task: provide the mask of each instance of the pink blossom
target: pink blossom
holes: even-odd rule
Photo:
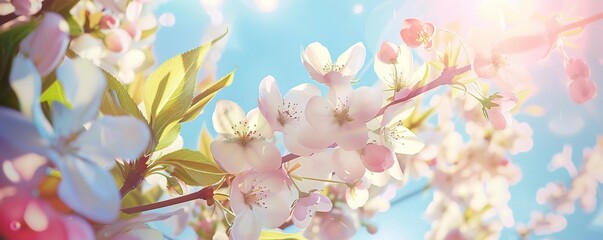
[[[591,100],[595,98],[597,94],[597,86],[592,80],[585,78],[577,78],[569,83],[569,92],[570,96],[574,102],[581,104]]]
[[[342,208],[335,208],[327,213],[318,213],[316,219],[318,228],[308,227],[303,234],[313,240],[312,236],[316,236],[317,239],[351,239],[357,231],[359,227],[356,220],[353,217],[349,208],[346,209]]]
[[[129,49],[133,38],[132,37],[128,32],[122,29],[118,28],[116,28],[106,35],[104,39],[104,42],[108,49],[114,52],[118,52],[119,53],[124,52],[128,49]]]
[[[501,96],[496,98],[491,102],[498,104],[498,106],[492,107],[486,110],[488,114],[488,119],[494,128],[498,130],[502,130],[506,128],[511,124],[513,120],[512,116],[511,111],[515,106],[517,102],[517,98],[513,94],[509,93],[502,93],[498,95]]]
[[[99,24],[102,29],[111,29],[119,26],[120,20],[119,22],[119,18],[117,18],[114,16],[110,14],[106,14],[102,16]]]
[[[31,16],[37,13],[41,10],[42,6],[42,0],[4,0],[0,2],[0,15],[6,15],[11,13],[15,13],[16,15],[23,16]]]
[[[577,175],[577,170],[572,160],[572,149],[571,145],[564,145],[563,150],[562,152],[555,155],[551,161],[548,166],[548,171],[553,171],[559,168],[564,168],[568,171],[569,175],[573,177]]]
[[[333,206],[330,199],[323,195],[315,192],[311,192],[306,196],[298,200],[297,203],[293,209],[292,214],[293,221],[296,226],[300,228],[305,228],[308,224],[312,218],[315,212],[327,212],[331,210]]]
[[[262,227],[275,228],[279,226],[285,222],[289,216],[290,207],[294,199],[288,189],[287,178],[281,170],[277,170],[260,173],[252,171],[246,172],[236,177],[232,184],[230,191],[230,200],[232,209],[236,215],[231,231],[230,235],[234,240],[245,239],[258,239]]]
[[[572,81],[572,80],[590,78],[591,74],[591,70],[589,66],[584,60],[580,59],[573,58],[564,62],[564,67],[565,73],[569,80]]]
[[[20,43],[20,50],[22,54],[33,61],[40,75],[44,76],[50,73],[58,64],[64,55],[69,41],[69,28],[67,22],[58,14],[50,12],[45,14],[43,19],[39,26]]]
[[[281,165],[281,157],[279,151],[273,143],[269,141],[273,135],[273,131],[266,119],[257,108],[250,111],[246,116],[241,107],[232,101],[222,100],[216,103],[216,107],[212,117],[215,130],[220,135],[210,144],[210,149],[218,164],[226,171],[230,173],[238,173],[252,168],[258,171],[265,171],[278,169]]]
[[[351,81],[363,66],[366,55],[366,51],[364,45],[359,42],[352,46],[338,57],[334,64],[328,49],[318,42],[314,42],[308,46],[302,54],[302,61],[311,78],[321,83],[328,85],[334,84],[337,81]]]
[[[291,152],[298,155],[305,156],[315,153],[315,149],[307,147],[299,143],[298,138],[302,131],[309,128],[304,111],[310,98],[316,96],[320,96],[320,90],[315,86],[308,84],[302,84],[292,88],[284,97],[282,97],[275,80],[272,76],[268,76],[260,82],[259,92],[258,107],[270,125],[276,131],[284,132],[283,139],[285,147]]]
[[[408,46],[412,48],[423,47],[428,50],[431,49],[433,43],[433,39],[435,32],[435,28],[433,24],[429,23],[425,23],[420,20],[412,18],[410,18],[403,21],[403,25],[401,30],[400,35],[403,40]]]
[[[530,221],[528,225],[534,232],[537,235],[548,235],[554,233],[559,232],[566,228],[567,224],[567,221],[563,215],[555,214],[544,214],[540,212],[533,212],[530,216]]]
[[[537,197],[536,199],[539,204],[546,204],[556,211],[563,214],[570,214],[575,211],[574,202],[570,199],[568,190],[562,184],[548,183],[544,188],[540,188],[537,192]]]
[[[321,149],[335,143],[345,150],[356,150],[362,148],[366,145],[368,138],[368,129],[365,123],[373,118],[379,110],[382,102],[381,95],[378,90],[368,87],[361,87],[352,91],[351,86],[347,86],[333,87],[329,93],[328,100],[318,96],[312,97],[309,101],[305,112],[309,125],[315,129],[314,131],[306,131],[300,138],[300,143],[310,147]]]

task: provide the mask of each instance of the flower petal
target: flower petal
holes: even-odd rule
[[[366,122],[370,120],[374,117],[381,107],[382,103],[381,93],[377,89],[369,87],[361,87],[354,90],[354,98],[349,110],[350,117],[355,121],[362,122]]]
[[[280,154],[278,150],[274,144],[266,141],[257,140],[249,143],[245,148],[245,161],[250,165],[257,171],[264,171],[275,170],[281,167],[281,158]]]
[[[226,100],[221,100],[216,103],[216,106],[212,116],[212,120],[215,130],[220,134],[230,134],[234,133],[234,126],[238,125],[245,120],[245,114],[243,110],[239,105],[234,102]]]
[[[9,144],[15,148],[25,152],[30,152],[45,155],[48,143],[45,139],[41,137],[33,123],[28,119],[15,110],[3,107],[0,107],[0,130],[0,139],[5,143]]]
[[[423,141],[419,138],[410,130],[402,125],[397,125],[392,131],[396,132],[395,133],[396,137],[387,137],[385,142],[387,147],[389,147],[393,152],[401,154],[415,154],[422,150],[425,145]]]
[[[62,201],[72,209],[83,216],[96,222],[103,223],[108,223],[116,219],[119,213],[120,203],[121,198],[116,184],[108,171],[92,163],[70,156],[65,156],[60,159],[54,158],[57,166],[61,173],[62,178],[58,188],[58,194]]]
[[[365,146],[367,142],[368,138],[368,129],[364,123],[353,125],[345,124],[347,125],[342,126],[335,136],[335,142],[342,148],[349,151],[359,149]]]
[[[228,142],[221,140],[214,140],[210,145],[210,150],[215,159],[217,164],[228,173],[238,173],[247,170],[251,168],[247,163],[245,159],[247,158],[246,154],[247,154],[243,147],[239,144],[235,142]]]
[[[348,151],[341,149],[336,149],[333,155],[333,165],[336,175],[344,181],[347,182],[353,182],[363,177],[366,169],[363,164],[359,154],[355,151]]]
[[[235,219],[232,227],[230,235],[233,240],[255,239],[259,239],[261,231],[261,227],[260,222],[255,216],[253,212],[249,211],[245,211],[238,214]]]
[[[358,42],[349,48],[337,58],[336,65],[340,66],[341,68],[340,72],[346,77],[353,77],[359,72],[363,65],[366,57],[366,51],[365,47],[362,42]]]
[[[394,162],[394,157],[392,151],[386,147],[381,145],[373,144],[368,144],[364,149],[364,153],[361,157],[365,167],[370,171],[375,172],[382,172],[392,167]]]
[[[18,99],[21,110],[25,116],[31,119],[33,114],[33,110],[36,106],[39,107],[38,103],[41,92],[41,78],[36,69],[34,64],[30,59],[26,58],[20,54],[18,54],[13,61],[9,79],[10,79],[10,84]]]
[[[149,145],[150,139],[150,132],[146,123],[132,117],[126,116],[104,116],[92,124],[88,131],[83,132],[73,144],[78,148],[81,153],[91,157],[98,164],[102,166],[113,161],[115,157],[130,160],[138,158]]]
[[[276,119],[278,116],[278,110],[282,108],[283,100],[277,84],[273,76],[266,76],[261,82],[259,88],[259,92],[258,107],[267,120],[273,128],[277,131],[282,131]]]
[[[273,136],[274,132],[271,126],[266,119],[262,114],[258,108],[255,108],[248,112],[248,113],[246,117],[247,122],[249,127],[250,127],[250,131],[255,131],[259,136],[267,139],[271,139]]]
[[[101,101],[101,93],[105,90],[106,82],[105,77],[98,67],[93,64],[89,61],[81,58],[77,58],[73,60],[66,58],[57,70],[57,76],[63,88],[67,100],[71,106],[70,109],[60,104],[53,104],[53,123],[54,129],[59,136],[66,136],[81,129],[85,123],[92,121],[97,116]]]

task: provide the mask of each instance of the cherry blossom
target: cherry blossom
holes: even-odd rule
[[[435,33],[435,29],[434,25],[430,23],[426,23],[414,18],[404,19],[400,35],[403,41],[410,47],[415,48],[419,47],[423,47],[428,50],[431,49],[433,42],[433,38]]]
[[[104,76],[95,66],[83,59],[67,60],[56,70],[70,107],[54,102],[52,112],[53,120],[52,127],[41,113],[40,106],[36,102],[39,98],[41,80],[30,60],[17,56],[14,61],[11,77],[11,85],[23,103],[30,104],[22,106],[28,114],[23,115],[6,108],[0,108],[0,117],[4,123],[1,128],[0,138],[17,149],[46,156],[61,173],[62,180],[58,189],[59,196],[69,207],[84,216],[98,222],[108,222],[117,217],[120,197],[116,184],[110,174],[103,167],[112,165],[116,156],[125,159],[135,159],[146,149],[150,138],[150,134],[146,124],[134,118],[122,116],[106,116],[95,120],[100,102],[100,98],[105,85]],[[86,123],[92,123],[87,129],[83,129]],[[119,139],[125,142],[119,142],[110,139]],[[81,84],[83,80],[87,84]]]
[[[281,165],[281,157],[279,152],[275,145],[269,141],[273,134],[273,130],[266,119],[257,108],[250,110],[246,117],[240,106],[233,102],[225,100],[217,101],[213,117],[214,128],[219,135],[211,144],[210,149],[218,164],[226,171],[230,173],[238,173],[252,168],[258,171],[265,171],[278,169]]]
[[[498,106],[491,107],[486,109],[488,119],[494,128],[498,130],[502,130],[506,128],[511,125],[513,121],[511,111],[515,106],[517,102],[517,98],[513,94],[507,93],[500,93],[492,102],[498,105]]]
[[[365,123],[373,118],[379,110],[381,103],[380,93],[376,89],[368,87],[362,87],[352,90],[350,86],[341,86],[330,90],[328,100],[318,96],[311,97],[305,110],[306,118],[310,126],[317,130],[313,132],[304,132],[304,135],[300,136],[300,143],[309,147],[320,149],[335,143],[345,150],[356,150],[365,146],[368,139],[368,129]]]
[[[319,82],[329,86],[340,81],[350,81],[354,79],[356,75],[362,67],[364,63],[366,55],[366,51],[364,45],[360,42],[353,45],[338,57],[334,64],[328,49],[318,42],[314,42],[309,45],[302,54],[302,61],[311,78]]]
[[[289,190],[286,177],[281,170],[274,170],[261,173],[250,171],[240,174],[232,183],[230,191],[230,196],[231,206],[236,216],[230,235],[234,240],[243,239],[258,239],[262,227],[275,228],[279,226],[285,222],[289,216],[290,207],[293,202],[293,198]]]
[[[260,84],[260,95],[258,101],[258,107],[274,131],[279,131],[284,133],[283,140],[286,147],[290,152],[300,155],[306,156],[312,154],[315,150],[299,143],[298,138],[302,131],[309,128],[306,118],[305,111],[309,99],[315,96],[320,96],[320,92],[318,88],[309,84],[301,84],[291,89],[284,98],[282,97],[275,80],[272,76],[267,76]]]
[[[39,26],[20,43],[20,52],[26,57],[32,60],[41,76],[44,76],[50,73],[58,64],[63,57],[67,48],[69,41],[69,27],[67,23],[60,14],[50,12],[45,14]]]
[[[411,50],[406,45],[402,44],[397,46],[390,42],[384,42],[382,45],[382,50],[385,45],[387,49],[396,49],[391,53],[394,59],[387,62],[380,59],[379,52],[374,62],[374,70],[378,77],[385,85],[386,90],[394,92],[393,100],[404,98],[412,91],[424,76],[426,72],[426,65],[424,65],[415,72],[413,70],[414,66]]]

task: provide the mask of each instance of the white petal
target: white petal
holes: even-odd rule
[[[247,170],[252,167],[246,163],[246,158],[247,158],[245,150],[241,145],[235,142],[227,142],[220,140],[214,140],[210,145],[210,150],[215,159],[217,164],[228,173],[238,173]]]
[[[10,79],[10,84],[18,98],[21,110],[25,116],[31,119],[32,117],[33,108],[39,105],[38,101],[41,93],[41,78],[36,69],[35,65],[30,59],[26,58],[20,54],[18,54],[13,61],[9,79]]]
[[[253,213],[253,212],[249,211],[245,211],[238,214],[235,219],[230,234],[233,240],[258,239],[260,235],[261,231],[261,227],[260,223]]]
[[[259,93],[258,106],[260,110],[272,127],[276,130],[283,130],[278,128],[281,124],[278,124],[276,119],[278,116],[278,110],[282,108],[283,99],[273,76],[267,76],[261,81],[259,88]]]
[[[333,164],[336,175],[344,181],[349,182],[353,182],[363,177],[366,169],[363,164],[359,154],[355,151],[346,151],[342,149],[336,149],[333,158]]]
[[[246,119],[250,128],[250,130],[254,131],[262,137],[267,139],[271,139],[274,133],[272,128],[266,119],[262,114],[258,108],[254,108],[247,114]]]
[[[281,157],[279,152],[275,145],[271,143],[266,141],[257,140],[249,143],[245,148],[246,155],[245,159],[249,165],[250,165],[257,171],[264,171],[275,170],[281,167]]]
[[[411,115],[415,108],[416,104],[416,102],[412,101],[408,102],[405,102],[397,104],[394,105],[389,107],[385,110],[383,115],[382,126],[393,124],[406,119]]]
[[[346,191],[346,202],[349,206],[350,208],[355,209],[364,206],[368,199],[369,195],[369,194],[368,190],[364,189],[363,190],[357,189],[349,189],[349,187]]]
[[[328,49],[318,42],[314,42],[307,46],[303,55],[303,60],[309,64],[316,72],[321,73],[325,73],[322,68],[333,62]],[[314,79],[317,80],[319,79]]]
[[[239,186],[241,183],[241,177],[236,177],[233,181],[231,186],[230,193],[230,202],[232,209],[236,215],[237,214],[238,214],[249,210],[244,201],[244,197]]]
[[[340,72],[347,77],[351,77],[356,75],[362,67],[364,63],[366,56],[366,50],[364,46],[361,42],[359,42],[352,46],[339,56],[336,62],[337,66],[343,66]]]
[[[109,156],[110,158],[104,160],[112,162],[115,157],[126,159],[137,159],[147,148],[150,141],[150,132],[148,126],[143,122],[137,119],[127,116],[105,116],[93,123],[89,129],[80,135],[80,136],[74,144],[78,147],[80,152],[90,156],[97,154],[100,156]],[[101,161],[97,163],[103,165]]]
[[[265,198],[264,201],[267,204],[264,206],[259,206],[253,205],[253,211],[254,213],[261,223],[262,226],[269,228],[276,228],[283,224],[287,219],[289,217],[291,202],[284,198],[279,195],[274,195],[276,196]]]
[[[98,67],[87,60],[79,58],[72,60],[66,58],[63,63],[57,68],[57,76],[63,88],[67,100],[71,106],[70,110],[60,104],[53,104],[53,122],[54,128],[58,135],[65,136],[81,129],[84,124],[92,120],[98,115],[98,111],[101,101],[101,93],[105,90],[106,82],[105,77]]]
[[[401,154],[415,154],[422,150],[425,145],[423,141],[419,138],[411,131],[404,126],[400,125],[395,128],[395,132],[398,134],[397,139],[395,138],[387,137],[385,143],[393,152]]]
[[[241,107],[237,104],[231,101],[225,100],[221,100],[216,103],[215,109],[212,118],[214,128],[218,133],[223,134],[230,134],[234,133],[233,127],[240,124],[241,122],[245,121],[245,114]]]
[[[108,171],[90,162],[84,161],[71,156],[66,156],[61,159],[55,159],[55,163],[62,160],[62,163],[57,165],[61,173],[62,178],[58,188],[58,194],[62,201],[72,209],[83,216],[96,222],[103,223],[108,223],[117,218],[119,211],[121,198],[116,184]]]
[[[48,143],[45,139],[41,137],[33,123],[28,119],[15,110],[3,107],[0,107],[0,138],[3,142],[11,145],[15,148],[25,152],[33,152],[41,155],[45,155]]]

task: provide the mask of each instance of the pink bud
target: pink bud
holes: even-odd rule
[[[571,80],[578,79],[578,78],[585,79],[590,77],[590,68],[589,66],[584,60],[580,59],[574,59],[576,58],[568,60],[564,63],[565,72],[566,76]]]
[[[371,224],[367,224],[366,227],[367,232],[372,235],[376,234],[378,229],[375,225]]]
[[[115,29],[105,37],[104,42],[108,49],[115,52],[123,52],[129,48],[132,41],[132,39],[130,35],[125,30],[121,29]]]
[[[40,11],[40,10],[42,6],[42,0],[12,0],[11,2],[15,9],[15,14],[17,15],[30,16],[35,14]]]
[[[40,75],[44,76],[50,73],[57,65],[64,55],[69,41],[69,27],[66,21],[58,14],[52,12],[48,12],[44,16],[43,20],[38,27],[21,42],[20,47],[21,53],[32,60],[35,64]]]
[[[408,46],[413,48],[422,47],[429,49],[432,47],[432,43],[433,37],[435,33],[435,28],[433,24],[429,23],[425,23],[417,19],[410,18],[405,20],[404,20],[400,35],[403,40]]]
[[[377,56],[380,61],[387,64],[394,64],[397,62],[397,58],[398,54],[397,49],[395,49],[395,45],[389,42],[383,42]]]
[[[118,19],[111,15],[103,15],[101,18],[100,22],[99,24],[102,29],[111,29],[116,27],[119,26],[119,19]]]
[[[580,104],[584,103],[596,97],[597,87],[593,81],[587,78],[577,78],[569,83],[569,94],[573,101]]]
[[[365,166],[369,171],[376,172],[382,172],[390,168],[393,164],[394,159],[393,158],[393,154],[390,149],[384,146],[375,144],[367,144],[364,149],[364,153],[362,156],[362,160]]]

